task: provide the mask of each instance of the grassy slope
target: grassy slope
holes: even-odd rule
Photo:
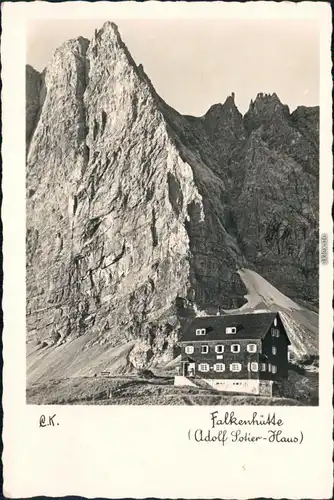
[[[33,342],[27,343],[27,383],[28,387],[33,383],[38,383],[47,381],[53,379],[58,379],[72,377],[83,377],[87,376],[94,377],[95,374],[104,371],[109,371],[115,374],[123,374],[128,372],[131,365],[128,360],[128,356],[135,342],[129,342],[116,348],[111,348],[109,344],[95,346],[86,348],[87,343],[92,339],[87,335],[79,338],[73,341],[59,346],[47,347],[42,347]]]
[[[86,404],[109,405],[272,405],[287,406],[306,405],[310,404],[308,396],[303,398],[299,401],[291,397],[275,397],[271,398],[248,395],[226,394],[201,388],[185,387],[174,387],[172,376],[160,376],[149,379],[143,379],[132,376],[122,376],[118,377],[81,377],[50,380],[43,383],[32,384],[27,391],[27,404]],[[316,404],[315,399],[312,404]]]

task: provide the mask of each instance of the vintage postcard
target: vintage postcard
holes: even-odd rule
[[[20,3],[5,3],[2,41],[4,289],[4,439],[4,495],[10,497],[81,495],[86,497],[129,498],[330,498],[332,493],[332,222],[331,11],[328,3],[222,2]],[[201,461],[201,473],[193,467]]]

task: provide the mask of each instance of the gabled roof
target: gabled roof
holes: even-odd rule
[[[196,317],[184,332],[180,340],[183,341],[200,341],[244,339],[263,339],[267,333],[274,320],[279,314],[275,312],[271,313],[249,313],[233,315],[229,314],[218,316],[210,316]],[[235,334],[226,334],[226,328],[235,326],[237,330]],[[196,329],[203,329],[206,328],[206,335],[200,336],[196,335]]]

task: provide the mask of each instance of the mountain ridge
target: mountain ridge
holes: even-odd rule
[[[313,263],[317,241],[317,126],[317,110],[302,107],[291,114],[276,96],[258,95],[243,118],[230,95],[223,104],[213,105],[203,117],[182,116],[159,97],[142,66],[136,64],[113,23],[106,23],[89,41],[81,38],[65,42],[57,51],[41,77],[27,68],[27,338],[53,346],[62,345],[89,332],[91,338],[86,348],[107,344],[112,347],[137,340],[129,355],[129,363],[138,368],[172,360],[180,326],[198,309],[205,310],[219,306],[227,310],[244,306],[247,289],[238,271],[246,267],[258,272],[294,300],[312,304],[317,302],[317,266]],[[306,352],[316,349],[317,339],[313,329]],[[302,329],[297,339],[311,335]],[[302,182],[295,186],[296,176]]]

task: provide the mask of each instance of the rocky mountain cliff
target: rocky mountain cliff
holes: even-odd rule
[[[57,50],[42,75],[28,65],[26,82],[27,118],[27,337],[55,347],[86,335],[86,350],[98,345],[107,345],[112,348],[131,343],[128,360],[135,368],[171,360],[181,324],[198,311],[216,312],[218,306],[226,310],[244,306],[247,289],[238,270],[247,267],[257,272],[301,307],[316,310],[318,293],[318,187],[319,109],[300,107],[291,114],[275,95],[258,95],[243,118],[231,95],[223,104],[214,104],[203,117],[181,116],[158,96],[142,66],[134,62],[114,24],[107,22],[90,41],[83,38],[68,41]],[[307,336],[307,352],[317,349],[317,334],[306,326],[298,334],[298,344]]]

